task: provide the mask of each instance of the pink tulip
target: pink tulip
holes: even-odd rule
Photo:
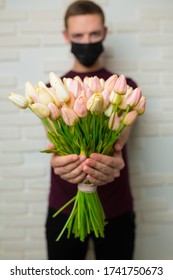
[[[97,93],[101,93],[103,89],[101,85],[100,80],[97,76],[93,76],[95,77],[92,77],[91,82],[91,87],[90,88],[92,92]]]
[[[135,107],[138,103],[139,102],[142,95],[141,89],[138,87],[132,91],[128,96],[126,100],[126,102],[129,106],[130,104],[130,107]]]
[[[60,116],[60,112],[56,105],[55,104],[50,102],[49,104],[48,102],[48,107],[50,111],[50,116],[53,120],[57,120]]]
[[[91,91],[87,85],[83,84],[83,90],[82,94],[83,94],[86,101],[92,96],[92,92]]]
[[[120,75],[118,79],[117,79],[113,89],[116,93],[121,95],[125,94],[127,90],[127,85],[126,78],[123,74],[121,75]]]
[[[134,110],[128,113],[127,114],[124,119],[123,122],[124,124],[128,126],[133,124],[136,119],[138,114],[137,115],[137,111]]]
[[[137,111],[138,115],[142,115],[145,111],[146,107],[146,97],[144,96],[142,96],[139,102],[139,103],[133,108]]]
[[[85,99],[82,95],[78,97],[75,101],[74,106],[74,110],[78,116],[82,118],[87,116],[88,115],[88,111],[86,107],[86,101]]]
[[[115,130],[119,127],[120,121],[120,120],[116,113],[114,112],[113,112],[109,120],[109,124],[108,125],[110,129]]]
[[[25,85],[25,95],[28,100],[30,104],[39,102],[38,97],[37,91],[35,87],[29,82],[26,82]]]
[[[70,108],[63,107],[61,110],[62,117],[64,121],[68,126],[72,126],[77,122],[78,118],[78,117],[74,110]]]
[[[133,90],[133,88],[127,85],[127,90],[125,95],[121,95],[121,102],[118,107],[122,110],[126,110],[128,106],[126,102],[127,98],[129,95]]]
[[[105,81],[104,88],[107,89],[111,92],[113,89],[118,78],[118,77],[116,74],[111,76]]]
[[[75,98],[79,97],[81,93],[82,89],[82,87],[79,81],[77,80],[72,79],[70,83],[69,88],[68,87],[69,92],[73,94]]]
[[[101,93],[101,94],[103,97],[105,102],[106,108],[109,106],[110,102],[110,92],[106,87]]]

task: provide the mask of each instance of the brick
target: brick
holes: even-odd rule
[[[24,151],[26,152],[30,151],[30,152],[34,151],[38,151],[38,152],[46,147],[45,144],[44,140],[39,140],[35,139],[34,141],[28,140],[24,139],[26,140],[16,141],[18,140],[8,141],[2,141],[3,146],[2,147],[2,151],[5,152],[15,152],[13,153]]]
[[[125,21],[119,22],[115,21],[114,23],[114,21],[110,23],[111,28],[111,32],[126,32],[124,33],[131,32],[135,32],[135,33],[140,31],[143,32],[154,32],[159,31],[160,28],[160,24],[158,22],[150,21]]]
[[[19,47],[38,47],[41,43],[41,39],[38,37],[32,36],[30,35],[26,36],[22,35],[24,36],[9,36],[11,37],[6,36],[5,40],[1,40],[0,43],[0,47],[6,47],[10,48]]]
[[[3,10],[1,11],[0,12],[0,21],[5,21],[9,23],[11,21],[21,21],[26,19],[27,17],[27,13],[23,12],[25,11],[8,10]]]
[[[8,241],[12,240],[16,240],[18,239],[20,240],[25,237],[25,231],[21,229],[8,228],[8,229],[1,230],[0,233],[0,237],[2,240],[3,243],[5,241],[3,240],[8,240]]]
[[[160,130],[159,125],[158,125],[154,123],[153,124],[149,123],[150,124],[143,123],[143,120],[140,121],[142,122],[137,123],[137,124],[132,130],[131,134],[131,138],[134,138],[142,136],[152,136],[156,135],[155,136],[159,134],[160,132]]]
[[[171,211],[157,211],[157,213],[146,213],[142,215],[142,219],[144,222],[156,224],[156,223],[163,224],[167,223],[168,224],[173,222],[173,212]]]
[[[66,43],[63,38],[62,35],[56,34],[54,35],[47,35],[47,36],[42,38],[42,45],[47,47],[56,46],[56,47],[59,46],[65,46],[66,44]]]
[[[166,58],[170,59],[168,58],[172,59],[173,58],[173,54],[172,47],[168,47],[170,46],[166,47],[163,47],[162,50],[162,57],[168,59]]]
[[[160,83],[160,79],[159,74],[155,73],[144,73],[140,74],[136,73],[135,75],[135,79],[142,89],[143,89],[144,86],[150,86],[148,85],[153,86],[158,85]],[[143,91],[144,93],[144,90]]]
[[[45,251],[43,247],[43,250],[39,249],[40,250],[27,250],[24,255],[24,259],[29,260],[47,260],[47,258],[46,249]]]
[[[144,175],[146,174],[140,174],[142,175],[137,175],[132,177],[131,180],[131,181],[133,185],[134,186],[139,188],[146,187],[144,188],[149,187],[158,187],[163,185],[164,183],[164,176],[161,174],[156,174],[148,175],[150,174]]]
[[[155,71],[165,71],[163,70],[169,71],[173,71],[173,66],[172,61],[164,60],[159,60],[161,61],[155,60],[151,60],[151,59],[147,61],[145,60],[146,61],[141,61],[140,64],[140,68],[143,70],[147,70],[148,72]]]
[[[163,82],[166,86],[169,85],[173,85],[173,83],[172,74],[168,73],[167,74],[163,74],[162,76]]]
[[[105,59],[105,63],[108,65],[109,65],[110,68],[114,68],[115,64],[118,70],[119,69],[120,72],[122,73],[126,72],[130,70],[134,70],[138,68],[138,64],[137,61],[129,60],[128,59],[124,61],[121,60],[121,61],[116,60],[116,61],[113,59]]]
[[[170,85],[166,84],[165,83],[164,89],[163,91],[162,85],[161,87],[159,82],[158,85],[156,85],[148,86],[147,84],[143,85],[142,86],[143,95],[145,95],[147,97],[162,97],[166,98],[168,97],[172,97],[172,87]]]
[[[14,25],[10,24],[1,24],[0,22],[0,36],[14,35],[16,33],[16,29]]]
[[[17,205],[14,203],[9,203],[11,204],[7,206],[4,202],[4,205],[0,205],[0,210],[1,214],[5,215],[9,216],[7,215],[12,215],[12,216],[16,215],[20,216],[21,215],[26,215],[27,211],[27,205],[20,203],[17,204]]]
[[[0,187],[1,191],[11,191],[9,192],[20,190],[21,192],[21,188],[22,189],[24,185],[22,179],[16,178],[18,179],[13,178],[9,179],[11,178],[6,178],[5,180],[4,178],[0,180]]]
[[[25,183],[25,187],[30,189],[31,190],[35,189],[35,190],[39,191],[40,190],[44,190],[44,191],[46,190],[48,185],[49,185],[49,178],[45,178],[45,177],[41,179],[41,178],[36,179],[35,177],[33,180],[32,176],[31,178],[27,178]],[[49,169],[49,164],[48,166],[48,171]]]
[[[16,50],[10,49],[12,50],[8,49],[1,49],[0,56],[0,61],[6,61],[4,62],[11,61],[15,61],[19,59],[19,52]]]
[[[6,0],[0,0],[0,8],[3,8],[4,6],[4,1]]]
[[[1,74],[0,79],[0,87],[15,87],[17,85],[17,81],[16,76],[2,76]]]
[[[16,127],[17,128],[11,127],[0,127],[0,139],[19,139],[20,135],[21,137],[20,129]]]
[[[22,24],[20,27],[20,31],[25,34],[32,34],[36,33],[44,35],[45,34],[50,34],[55,33],[53,34],[58,35],[63,30],[63,26],[62,22],[50,22],[52,23],[46,22],[46,24],[44,19],[43,22],[40,22],[40,20],[38,21],[36,21],[33,23]],[[61,34],[62,40],[63,38]]]
[[[21,165],[15,166],[12,168],[5,167],[4,170],[4,176],[8,177],[9,176],[13,176],[13,178],[18,178],[33,177],[37,177],[41,176],[45,174],[45,166],[41,164],[35,164],[31,163],[33,164]]]
[[[173,38],[171,34],[160,34],[144,35],[144,34],[140,36],[140,42],[141,46],[151,46],[155,47],[159,45],[160,46],[166,46],[173,45]]]
[[[26,111],[24,112],[17,108],[15,105],[11,104],[16,110],[16,112],[11,114],[12,115],[6,114],[2,115],[2,117],[0,119],[0,125],[4,125],[5,122],[6,126],[8,126],[9,124],[10,127],[14,125],[15,126],[20,126],[24,125],[27,130],[27,126],[39,125],[41,126],[42,124],[40,120],[33,114],[31,112],[27,113]]]
[[[21,155],[12,155],[14,156],[7,154],[3,155],[1,155],[0,158],[0,165],[3,166],[7,166],[8,164],[9,168],[11,165],[11,167],[15,165],[13,164],[21,164],[23,161],[23,156]]]
[[[155,236],[159,234],[159,229],[156,225],[146,224],[142,224],[138,223],[137,231],[137,235],[140,236],[146,237],[147,236],[151,236],[151,235]]]
[[[12,219],[8,217],[3,217],[1,221],[4,226],[8,226],[10,223],[10,226],[18,227],[18,226],[22,228],[27,228],[25,229],[36,226],[41,228],[43,225],[45,221],[44,222],[44,217],[40,216],[35,216],[35,215],[31,217],[23,216],[23,218],[21,217],[16,217]]]
[[[169,135],[173,135],[173,125],[171,124],[160,124],[159,127],[160,135],[164,135],[162,136]]]
[[[7,93],[5,97],[7,99],[5,100],[1,100],[1,107],[2,105],[1,109],[0,116],[5,113],[9,114],[10,112],[10,114],[14,112],[14,113],[17,112],[18,112],[18,111],[17,107],[12,104],[7,98]]]
[[[4,240],[3,243],[4,248],[12,250],[14,249],[19,250],[26,250],[30,249],[31,251],[31,249],[35,250],[38,249],[42,249],[44,245],[44,241],[36,240],[37,241],[31,240],[33,241],[27,241],[27,243],[24,239],[22,243],[21,240],[10,241],[8,240],[9,241]]]
[[[46,137],[46,132],[44,127],[39,124],[38,126],[24,128],[22,129],[24,134],[27,139],[42,139]]]
[[[171,19],[172,21],[173,17],[173,9],[172,7],[168,8],[161,8],[161,10],[158,6],[158,8],[142,9],[140,11],[140,18],[143,19],[157,20],[163,20],[163,19],[167,20]]]
[[[57,12],[57,10],[53,10],[47,9],[45,10],[35,9],[31,11],[30,11],[29,15],[29,19],[32,21],[36,21],[34,20],[47,22],[50,21],[57,21],[57,20],[61,22],[62,22],[63,18],[63,11],[60,7]]]
[[[7,260],[22,260],[24,256],[23,255],[23,254],[22,250],[18,250],[16,247],[15,250],[7,249],[5,248],[2,252],[2,254],[0,251],[0,259]]]
[[[146,213],[147,210],[149,212],[152,213],[156,211],[168,210],[169,209],[168,204],[168,203],[165,199],[155,198],[145,199],[145,198],[141,200],[135,202],[135,208],[137,212],[141,211]]]

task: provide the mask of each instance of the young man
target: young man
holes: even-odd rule
[[[129,134],[129,128],[122,133],[120,140],[115,145],[115,151],[112,157],[93,153],[87,160],[84,156],[72,155],[63,156],[53,155],[51,161],[52,168],[51,171],[51,185],[49,199],[49,208],[46,226],[46,230],[48,254],[48,259],[85,259],[89,237],[83,242],[71,236],[68,240],[65,233],[58,242],[55,241],[66,221],[70,213],[72,205],[66,209],[53,220],[52,216],[58,209],[75,195],[77,191],[77,184],[81,182],[87,177],[88,180],[98,186],[98,191],[106,216],[108,222],[105,228],[105,238],[95,238],[91,233],[94,243],[95,253],[96,259],[133,259],[135,228],[133,206],[133,201],[131,193],[128,172],[128,166],[125,143],[127,142]],[[79,0],[71,4],[67,10],[65,16],[65,30],[63,34],[66,40],[71,46],[71,51],[74,56],[74,62],[72,70],[63,76],[72,78],[78,75],[82,79],[86,76],[97,76],[106,80],[112,73],[105,69],[101,63],[101,55],[103,51],[103,42],[106,37],[107,31],[103,12],[101,8],[93,2]],[[131,79],[127,79],[127,83],[134,88],[136,85]]]

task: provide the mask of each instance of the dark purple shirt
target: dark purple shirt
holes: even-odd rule
[[[127,156],[126,145],[122,151],[124,162],[125,160],[125,167],[121,170],[120,177],[116,178],[113,182],[98,187],[98,193],[105,212],[107,218],[111,218],[125,213],[133,209],[133,200],[130,187]],[[57,210],[67,202],[74,196],[76,195],[77,191],[77,185],[72,184],[65,181],[58,176],[54,172],[52,167],[51,169],[51,182],[49,198],[49,206],[54,209]],[[97,71],[86,73],[80,73],[72,71],[66,73],[63,77],[75,78],[75,76],[80,76],[82,80],[86,76],[97,76],[105,80],[113,74],[104,68]],[[128,85],[134,88],[138,86],[136,84],[132,79],[127,78]],[[68,208],[64,209],[63,213],[70,214],[73,205],[69,205]]]

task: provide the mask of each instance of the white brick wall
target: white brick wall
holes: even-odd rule
[[[63,26],[63,12],[70,0],[49,1],[43,0],[31,1],[15,0],[0,0],[0,120],[0,259],[46,259],[46,249],[44,232],[49,186],[49,156],[38,152],[46,147],[47,141],[44,131],[39,120],[28,112],[19,111],[7,101],[7,95],[9,91],[23,92],[25,81],[29,80],[34,83],[40,80],[48,81],[48,71],[55,71],[60,75],[71,68],[72,57],[61,33]],[[173,81],[173,0],[157,0],[133,1],[125,0],[118,1],[112,0],[99,1],[104,8],[110,32],[105,43],[105,60],[108,68],[114,72],[123,73],[134,78],[142,88],[148,102],[146,114],[140,119],[133,130],[128,146],[131,180],[135,202],[137,229],[135,259],[173,259],[173,177],[172,173],[173,159],[172,151],[173,135],[173,113],[172,109],[173,99],[172,91]],[[88,257],[92,259],[92,243],[91,243]]]

